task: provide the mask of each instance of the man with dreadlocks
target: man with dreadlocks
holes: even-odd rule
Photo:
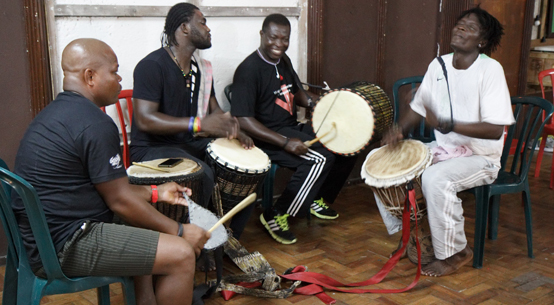
[[[503,134],[505,126],[514,123],[508,88],[502,66],[495,60],[484,54],[493,51],[498,47],[504,29],[497,19],[478,6],[462,13],[452,31],[451,45],[453,53],[441,56],[445,70],[438,59],[431,62],[410,108],[400,120],[398,126],[392,127],[382,142],[394,145],[397,141],[403,138],[403,134],[425,117],[428,125],[435,129],[436,143],[438,147],[432,150],[437,162],[425,170],[422,176],[422,191],[426,200],[435,259],[422,269],[422,274],[430,276],[441,276],[453,273],[472,259],[473,253],[467,244],[464,228],[462,201],[457,196],[457,192],[493,182],[498,174],[503,146]],[[465,151],[462,157],[456,157],[456,151]]]
[[[134,71],[134,84],[133,93],[135,112],[133,117],[132,140],[130,147],[132,161],[142,161],[163,158],[183,157],[191,159],[201,164],[204,170],[202,204],[207,207],[214,185],[214,174],[208,165],[204,163],[206,147],[213,137],[238,138],[247,150],[253,146],[252,139],[240,132],[237,120],[221,110],[215,97],[213,85],[212,71],[210,62],[199,58],[196,50],[211,48],[211,35],[204,16],[197,6],[187,3],[178,3],[171,8],[166,18],[162,41],[162,47],[148,55],[138,63]],[[248,209],[236,215],[231,224],[235,237],[239,237],[243,229],[245,221],[240,219],[249,217]]]
[[[274,206],[265,209],[264,213],[260,216],[260,220],[271,236],[277,241],[284,244],[291,244],[297,241],[295,235],[290,231],[287,218],[291,216],[300,216],[310,213],[321,219],[335,219],[340,215],[326,204],[333,204],[354,165],[357,158],[335,155],[318,143],[308,148],[303,142],[316,138],[311,124],[298,124],[295,105],[310,108],[315,104],[302,87],[285,51],[289,48],[290,22],[283,14],[271,14],[265,18],[260,32],[261,40],[260,47],[245,59],[236,70],[232,86],[233,98],[231,105],[232,114],[238,117],[241,128],[256,140],[256,145],[266,152],[273,163],[296,170],[294,174]]]

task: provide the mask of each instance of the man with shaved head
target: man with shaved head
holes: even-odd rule
[[[78,39],[71,42],[62,52],[62,67],[64,72],[63,91],[37,116],[30,125],[21,143],[16,159],[15,172],[34,186],[41,201],[63,272],[68,276],[135,276],[136,295],[138,304],[190,304],[192,300],[195,260],[209,237],[209,233],[191,223],[183,225],[159,213],[149,202],[163,201],[172,204],[186,204],[181,194],[191,191],[174,183],[163,184],[156,187],[130,185],[121,159],[118,130],[112,120],[98,108],[116,103],[121,88],[117,57],[108,45],[96,39]],[[40,277],[45,275],[25,210],[20,198],[16,197],[13,203],[14,210],[18,216],[20,230],[26,245],[33,271]],[[114,214],[129,225],[112,224]],[[156,276],[154,288],[151,274]]]

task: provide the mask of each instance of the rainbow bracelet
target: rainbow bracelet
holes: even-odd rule
[[[194,121],[193,128],[193,132],[196,133],[200,131],[200,118],[198,117],[196,117]]]
[[[188,128],[189,132],[193,132],[195,117],[190,117],[189,124]]]

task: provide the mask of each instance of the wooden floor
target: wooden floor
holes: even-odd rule
[[[440,278],[421,277],[420,281],[411,291],[399,294],[367,294],[327,293],[342,304],[554,304],[554,191],[548,188],[549,177],[552,154],[545,154],[540,178],[529,177],[532,191],[534,243],[535,259],[527,258],[525,227],[520,195],[507,195],[502,197],[499,233],[497,241],[486,240],[484,268],[475,269],[469,264],[453,275]],[[375,205],[372,192],[364,185],[356,185],[345,188],[333,207],[341,214],[337,220],[326,221],[317,219],[296,219],[291,222],[292,228],[299,240],[295,245],[282,245],[273,241],[259,222],[258,218],[260,210],[255,211],[241,239],[241,243],[250,251],[260,251],[279,274],[296,265],[306,265],[310,271],[322,273],[345,283],[367,280],[380,269],[396,246],[400,235],[388,236]],[[207,300],[205,304],[256,304],[323,304],[317,297],[294,295],[286,299],[266,299],[244,296],[237,296],[225,302],[219,293]],[[371,288],[401,288],[412,282],[417,267],[404,258],[382,283]],[[41,304],[96,304],[95,291],[91,290],[84,293],[44,297]],[[470,246],[473,246],[474,232],[474,200],[472,195],[462,193],[466,218],[466,232]],[[120,285],[112,285],[112,304],[123,304]],[[239,273],[239,269],[226,260],[225,273]]]

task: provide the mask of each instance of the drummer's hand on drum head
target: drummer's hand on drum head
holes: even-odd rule
[[[190,189],[180,185],[174,182],[169,182],[159,185],[158,186],[158,201],[176,205],[187,205],[187,201],[183,198],[182,193],[185,192],[189,196],[193,195]]]
[[[211,236],[211,233],[205,230],[200,227],[193,224],[183,224],[183,237],[193,248],[195,252],[197,257],[199,256],[201,251],[204,247],[205,244]]]
[[[237,138],[240,129],[238,121],[235,117],[231,116],[229,112],[224,113],[214,113],[209,115],[205,117],[201,120],[201,132],[208,136],[215,137],[224,137],[230,139]]]
[[[304,143],[304,142],[297,138],[289,138],[289,139],[284,148],[283,149],[287,152],[297,155],[303,155],[307,153],[308,152],[308,148]]]
[[[389,145],[394,146],[400,141],[403,139],[403,136],[401,128],[397,125],[395,124],[386,132],[382,138],[381,143],[381,145]]]
[[[254,143],[251,137],[245,134],[244,132],[240,131],[237,138],[241,144],[241,145],[243,148],[248,150],[254,147]]]

